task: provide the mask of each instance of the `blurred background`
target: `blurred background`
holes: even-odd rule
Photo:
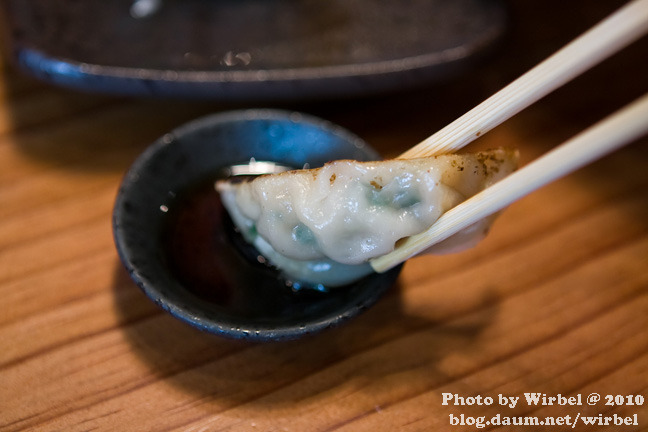
[[[37,113],[26,112],[17,96],[48,84],[49,102],[58,108],[42,115],[58,117],[131,102],[142,104],[140,128],[168,109],[178,124],[203,113],[246,107],[276,107],[306,111],[340,123],[374,144],[386,155],[395,154],[400,149],[382,148],[385,135],[398,134],[404,148],[410,147],[489,96],[622,5],[624,1],[526,2],[486,0],[439,1],[421,0],[389,5],[369,0],[348,2],[290,1],[192,1],[154,0],[99,2],[4,0],[4,72],[13,78],[4,80],[5,92],[17,103],[9,103],[7,116],[18,124],[42,122]],[[646,81],[621,78],[621,71],[645,68],[646,42],[639,42],[547,98],[561,98],[559,105],[574,121],[574,132],[610,110],[605,102],[614,99],[624,102],[644,92]]]

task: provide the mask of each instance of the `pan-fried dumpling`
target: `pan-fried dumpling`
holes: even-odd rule
[[[269,260],[280,268],[292,262],[293,267],[322,264],[347,267],[366,274],[366,263],[372,258],[383,255],[393,250],[398,240],[426,230],[446,211],[512,172],[517,166],[517,151],[499,149],[473,154],[455,154],[416,159],[361,162],[346,160],[332,162],[316,169],[298,170],[258,177],[248,182],[219,181],[217,188],[230,215],[245,237],[264,253]],[[432,247],[431,253],[453,252],[472,246],[482,238],[492,221],[487,219]]]

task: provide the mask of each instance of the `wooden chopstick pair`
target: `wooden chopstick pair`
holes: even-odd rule
[[[641,37],[648,32],[648,0],[634,0],[504,88],[447,126],[398,157],[404,159],[429,156],[456,151],[551,92]],[[372,268],[378,272],[383,272],[422,252],[434,244],[445,239],[476,222],[497,212],[535,190],[594,161],[648,133],[648,94],[615,113],[541,157],[445,213],[426,231],[403,240],[391,253],[370,260]]]

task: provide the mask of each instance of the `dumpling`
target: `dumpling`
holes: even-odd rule
[[[249,241],[276,258],[268,257],[271,261],[284,260],[300,263],[330,263],[353,267],[366,265],[369,260],[392,251],[398,240],[426,230],[446,211],[515,170],[517,165],[517,151],[505,149],[498,149],[472,154],[454,154],[406,160],[393,160],[369,162],[342,160],[329,163],[320,168],[292,171],[259,177],[247,182],[219,181],[216,186],[232,219]],[[434,253],[454,252],[473,245],[481,239],[490,224],[489,220],[470,227],[432,248]]]

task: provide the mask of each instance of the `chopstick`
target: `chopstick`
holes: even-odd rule
[[[538,100],[636,40],[648,31],[648,0],[636,0],[627,4],[576,39],[480,104],[442,129],[398,157],[402,159],[431,156],[456,151],[503,122]]]
[[[532,162],[443,214],[427,231],[407,238],[393,251],[370,261],[372,268],[377,272],[383,272],[422,252],[432,245],[445,239],[476,222],[495,213],[535,190],[592,162],[631,142],[648,132],[648,93],[635,102],[618,111]]]

